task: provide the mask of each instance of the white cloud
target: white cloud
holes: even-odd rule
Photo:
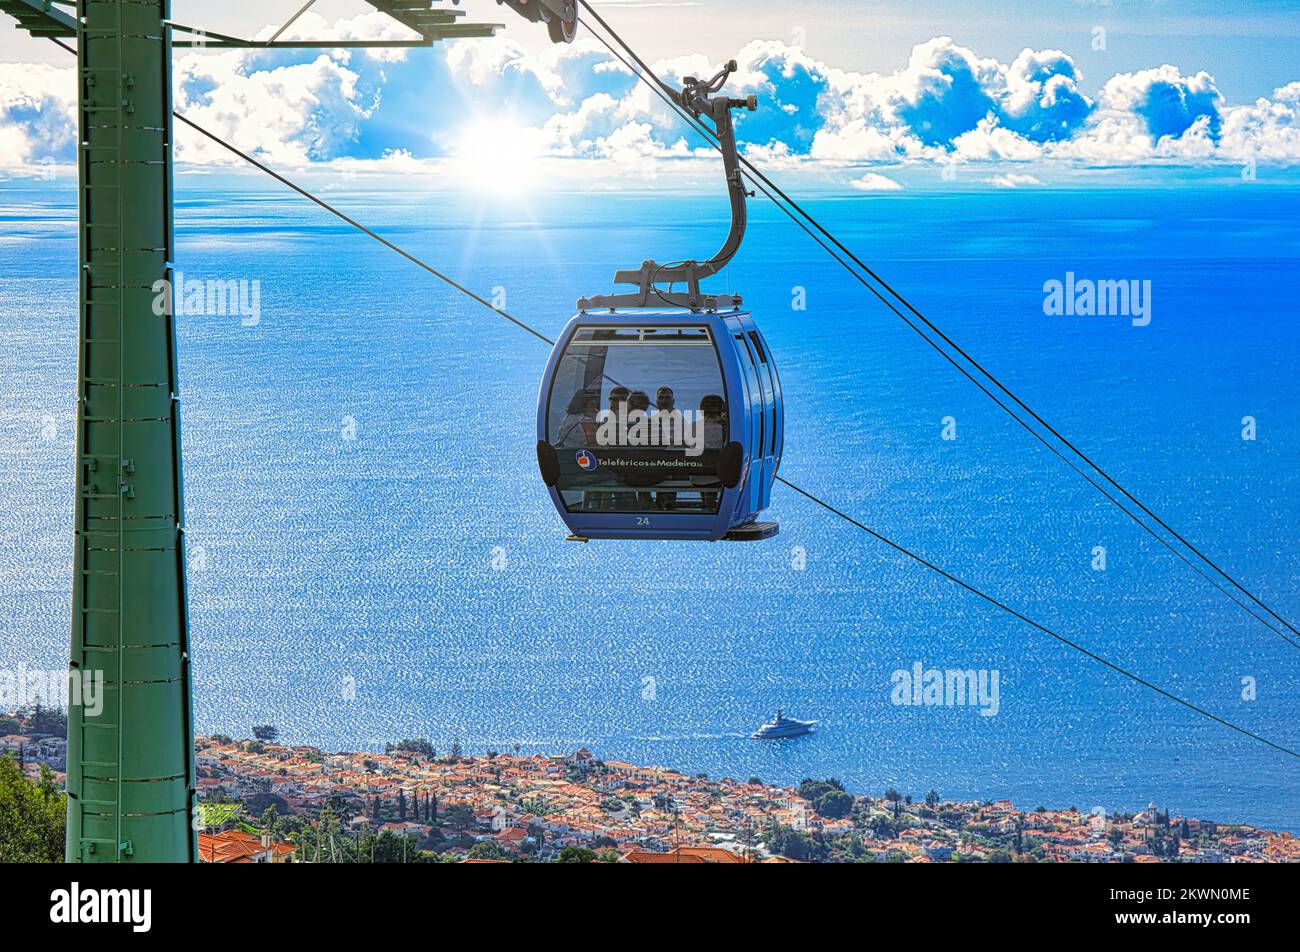
[[[44,161],[69,162],[75,160],[77,133],[75,70],[35,64],[0,64],[0,167],[17,169]]]
[[[849,183],[851,187],[859,191],[870,192],[898,191],[903,189],[902,185],[895,180],[878,173],[869,172]]]
[[[991,113],[977,123],[976,128],[960,135],[952,141],[952,151],[957,158],[964,160],[995,160],[1028,161],[1038,158],[1041,154],[1041,148],[1015,132],[1000,125],[996,116]]]
[[[731,94],[756,93],[761,109],[737,114],[737,132],[749,156],[768,165],[824,170],[888,164],[1052,162],[1093,167],[1247,161],[1300,164],[1300,80],[1250,104],[1229,105],[1208,72],[1185,74],[1169,64],[1110,77],[1094,101],[1081,92],[1082,73],[1066,51],[1023,49],[1009,64],[983,56],[947,37],[937,37],[914,47],[906,63],[888,74],[842,70],[779,41],[753,41],[739,50]],[[177,51],[176,104],[187,116],[238,146],[277,164],[381,169],[434,163],[453,154],[466,128],[487,118],[510,122],[542,156],[604,164],[613,175],[650,175],[661,162],[716,163],[716,156],[667,107],[590,37],[535,54],[501,37],[441,43],[429,50]],[[0,164],[20,165],[46,155],[67,162],[75,150],[75,70],[0,64]],[[378,12],[330,22],[309,11],[290,33],[345,38],[406,35],[403,28]],[[180,127],[178,159],[203,165],[237,161],[215,145]],[[652,64],[671,83],[686,75],[711,76],[718,66],[696,53]],[[870,172],[852,183],[870,189]]]
[[[1007,173],[983,180],[987,183],[998,187],[1011,189],[1020,187],[1042,185],[1041,181],[1035,176],[1031,174]]]
[[[1156,160],[1183,161],[1203,161],[1219,158],[1217,145],[1223,118],[1223,100],[1210,74],[1202,72],[1186,77],[1175,67],[1167,64],[1151,69],[1113,76],[1102,89],[1095,112],[1075,136],[1047,150],[1052,156],[1098,164],[1124,164]]]
[[[299,165],[347,156],[347,146],[357,138],[359,123],[370,115],[376,104],[362,102],[357,89],[358,74],[324,52],[310,62],[259,70],[246,70],[243,53],[226,52],[216,55],[184,57],[177,66],[177,109],[201,126],[247,152],[279,164]],[[186,128],[178,136],[177,161],[220,164],[235,161],[226,150]]]
[[[1300,83],[1292,83],[1274,93],[1275,101],[1260,98],[1253,105],[1230,108],[1225,111],[1218,146],[1220,156],[1240,161],[1254,160],[1289,164],[1300,161]]]

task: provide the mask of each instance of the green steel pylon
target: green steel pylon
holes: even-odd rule
[[[173,248],[169,0],[80,0],[78,25],[80,242],[79,348],[74,567],[70,666],[73,677],[102,672],[104,687],[97,712],[73,691],[69,708],[67,860],[89,862],[190,862],[196,859],[189,639],[185,585],[177,361],[170,289]]]

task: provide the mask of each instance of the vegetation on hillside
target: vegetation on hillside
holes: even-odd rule
[[[39,780],[34,783],[25,776],[14,758],[4,754],[0,759],[0,863],[54,863],[63,861],[66,819],[66,796],[57,789],[49,768],[42,765]]]

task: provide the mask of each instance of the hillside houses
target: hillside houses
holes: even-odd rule
[[[858,796],[849,816],[823,817],[796,789],[727,779],[712,780],[660,767],[601,760],[585,747],[566,755],[498,754],[476,757],[437,757],[403,751],[326,754],[314,748],[199,738],[196,753],[201,797],[212,799],[273,795],[292,812],[314,818],[328,802],[350,831],[391,832],[419,848],[432,847],[450,856],[464,856],[475,844],[490,843],[500,855],[545,861],[574,846],[627,862],[657,862],[649,856],[670,854],[677,862],[717,861],[719,855],[773,858],[763,837],[780,828],[840,855],[878,861],[931,862],[1047,861],[1070,862],[1147,862],[1168,859],[1169,839],[1179,839],[1177,859],[1188,862],[1300,861],[1300,842],[1289,835],[1170,816],[1151,807],[1123,818],[1068,810],[1020,810],[1012,802],[905,804]]]

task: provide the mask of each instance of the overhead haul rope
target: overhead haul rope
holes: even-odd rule
[[[1300,759],[1300,753],[1216,715],[1150,682],[1050,629],[869,527],[780,476],[780,482],[926,568],[1027,624],[1113,671],[1223,726],[1285,754]],[[478,295],[436,268],[360,223],[337,208],[271,168],[262,162],[177,112],[173,112],[176,118],[212,141],[369,237],[377,241],[494,313],[553,347],[552,339]]]
[[[769,200],[880,302],[1039,442],[1128,516],[1140,527],[1181,561],[1272,632],[1297,649],[1300,645],[1238,598],[1145,522],[1036,430],[881,293],[789,208],[749,172],[741,172],[745,180]],[[702,123],[685,111],[661,88],[662,84],[648,79],[644,73],[632,64],[602,36],[592,29],[592,35],[635,76],[717,149],[716,136]]]
[[[747,171],[747,178],[753,185],[755,177],[779,196],[780,201],[764,188],[759,189],[811,236],[842,266],[973,382],[974,377],[916,327],[843,259],[811,232],[816,231],[864,273],[873,279],[900,304],[1097,474],[1248,599],[1296,635],[1300,635],[1300,630],[1247,589],[1208,556],[1165,522],[1081,450],[1054,428],[978,361],[949,337],[789,196],[741,153],[739,160]],[[586,0],[577,1],[641,69],[633,69],[590,24],[583,21],[592,34],[637,77],[668,102],[669,106],[717,148],[716,137],[665,94],[673,92]],[[1072,468],[1143,529],[1156,538],[1229,598],[1293,647],[1300,650],[1300,644],[1266,621],[1179,553],[1174,547],[1074,464]],[[981,390],[1062,460],[1070,462],[987,388],[980,385]],[[795,213],[807,222],[807,226],[795,217]]]
[[[1153,538],[1219,591],[1280,638],[1300,651],[1300,645],[1236,597],[1152,528],[1048,441],[977,379],[886,298],[793,212],[802,215],[980,371],[1089,464],[1240,590],[1293,631],[1297,630],[1252,595],[1164,523],[1048,425],[986,370],[956,345],[847,249],[742,155],[739,159],[749,170],[742,173],[747,181],[765,196],[853,277],[1032,436],[1097,490]],[[636,68],[589,24],[583,23],[607,50],[715,148],[719,148],[715,135],[667,95],[668,88],[652,70],[598,14],[583,2],[590,13],[627,51],[640,68]],[[340,212],[331,208],[341,218],[465,294],[549,344],[553,342],[462,286],[446,275],[432,268]],[[310,200],[325,207],[316,197],[264,165],[264,171]],[[229,145],[196,125],[178,112],[174,116],[222,146]],[[55,38],[51,42],[74,54],[74,49]],[[782,203],[763,183],[780,195],[790,207]]]
[[[223,140],[178,112],[173,110],[174,117],[197,132],[230,151],[286,186],[428,272],[458,291],[551,346],[554,341],[492,304],[486,299],[456,281],[446,274],[413,255],[277,172]]]
[[[1115,672],[1223,726],[1300,760],[1300,753],[1216,715],[1152,683],[1054,631],[873,529],[781,476],[777,480],[821,507],[933,572],[1072,649]],[[215,143],[361,232],[395,252],[471,299],[547,344],[554,347],[553,340],[464,286],[436,268],[387,239],[255,158],[195,123],[177,111],[173,111],[174,117]],[[71,52],[76,52],[56,38],[51,40]]]

